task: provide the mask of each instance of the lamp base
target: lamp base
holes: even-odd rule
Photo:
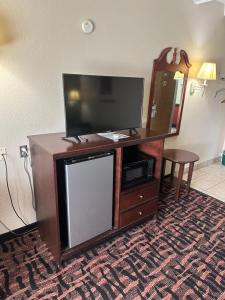
[[[190,87],[190,95],[193,95],[194,94],[196,90],[202,90],[202,96],[204,95],[205,89],[207,85],[207,81],[205,79],[204,81],[201,85],[201,83],[196,83],[192,81]]]

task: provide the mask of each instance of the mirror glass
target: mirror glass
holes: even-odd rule
[[[174,72],[170,71],[157,71],[156,73],[154,89],[154,93],[152,106],[151,123],[151,129],[159,131],[163,133],[176,133],[178,128],[178,123],[179,117],[180,107],[182,100],[182,95],[184,75],[182,72],[178,71]]]

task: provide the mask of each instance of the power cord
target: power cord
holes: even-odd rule
[[[9,196],[11,205],[16,215],[21,221],[25,226],[28,225],[19,215],[16,210],[14,205],[11,193],[9,186],[8,173],[8,168],[6,160],[4,154],[0,154],[2,155],[5,166],[5,177],[6,181],[7,189]]]
[[[26,231],[22,234],[19,234],[10,229],[4,222],[0,220],[0,222],[5,229],[10,232],[14,235],[18,237],[20,237],[27,233],[33,232],[34,230],[34,229]]]
[[[32,181],[30,173],[28,169],[28,158],[29,160],[30,165],[31,167],[31,162],[30,157],[28,153],[28,149],[26,145],[22,146],[20,146],[21,156],[24,160],[24,169],[27,175],[31,191],[32,199],[32,206],[35,211],[36,211],[36,205],[35,200],[34,191],[32,183]]]
[[[24,169],[27,175],[31,191],[32,199],[32,205],[34,210],[36,210],[35,200],[33,186],[32,187],[32,182],[30,174],[28,168],[28,154],[26,151],[26,156],[24,158]]]

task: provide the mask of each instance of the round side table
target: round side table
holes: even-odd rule
[[[194,167],[194,163],[199,160],[199,156],[192,152],[178,149],[165,149],[163,153],[163,158],[162,177],[161,179],[162,181],[165,173],[166,161],[167,160],[172,162],[170,177],[174,177],[174,175],[176,164],[179,164],[178,179],[177,178],[175,200],[178,201],[180,193],[181,181],[182,183],[184,168],[185,164],[189,164],[188,179],[187,177],[186,188],[187,194],[189,193],[192,176]]]

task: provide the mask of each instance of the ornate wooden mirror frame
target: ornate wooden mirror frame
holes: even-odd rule
[[[178,51],[177,48],[168,47],[163,50],[158,58],[154,60],[150,90],[149,103],[146,128],[165,134],[165,136],[174,136],[179,134],[182,115],[187,82],[190,65],[187,53],[183,50]],[[170,62],[168,62],[168,58],[169,54],[173,54]]]

